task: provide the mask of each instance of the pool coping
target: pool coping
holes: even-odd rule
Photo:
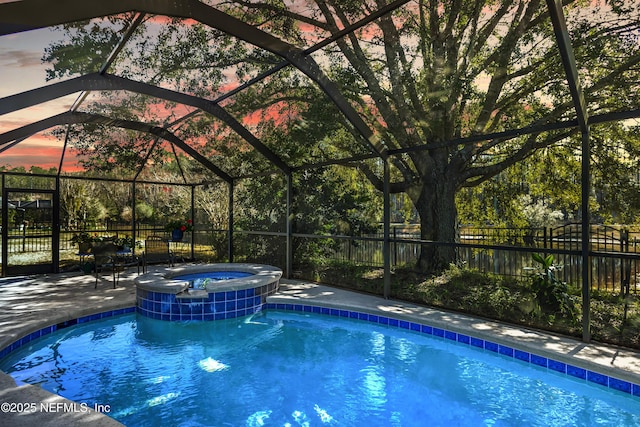
[[[281,279],[278,293],[267,298],[265,308],[318,313],[384,323],[386,319],[397,319],[391,325],[438,336],[472,346],[471,338],[482,340],[484,349],[516,358],[526,353],[530,363],[539,364],[530,357],[543,357],[548,369],[557,370],[561,368],[566,374],[578,377],[593,372],[599,375],[584,380],[602,384],[604,375],[609,387],[623,390],[630,382],[632,396],[640,396],[640,352],[598,343],[586,343],[567,337],[417,305],[304,281]],[[135,274],[122,276],[118,289],[113,290],[105,286],[93,290],[94,276],[81,275],[41,277],[31,280],[43,287],[42,296],[64,287],[65,305],[61,308],[54,298],[44,310],[8,313],[17,319],[22,315],[25,321],[18,324],[0,320],[0,352],[17,341],[21,346],[42,335],[42,331],[51,326],[63,327],[133,311],[136,303],[133,281]],[[43,426],[80,425],[122,426],[115,420],[94,410],[83,414],[55,413],[21,414],[0,412],[0,424],[29,426],[37,424]],[[54,394],[49,393],[37,386],[17,385],[10,375],[0,371],[0,401],[7,402],[72,402]],[[80,287],[82,292],[69,292],[65,286]],[[577,369],[567,373],[567,366]],[[610,377],[614,379],[612,384],[608,384]]]
[[[280,279],[282,275],[282,270],[276,267],[262,264],[250,263],[217,263],[202,265],[190,265],[167,268],[146,273],[133,279],[135,284],[139,289],[155,292],[176,294],[180,298],[199,298],[202,294],[245,289],[249,287],[259,287]],[[248,277],[220,280],[203,290],[195,290],[189,289],[189,281],[179,280],[173,278],[185,274],[223,271],[227,270],[250,273],[252,275]]]

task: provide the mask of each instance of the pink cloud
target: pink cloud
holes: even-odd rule
[[[27,67],[36,67],[41,68],[41,62],[39,57],[34,56],[32,52],[21,50],[5,50],[0,52],[0,62],[9,66],[14,66],[22,68]]]

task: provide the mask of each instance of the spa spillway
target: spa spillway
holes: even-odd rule
[[[168,268],[144,274],[135,279],[137,311],[142,315],[156,319],[172,321],[217,320],[239,317],[252,314],[261,310],[267,296],[274,294],[278,289],[280,279],[282,275],[282,270],[268,265],[245,263],[220,263],[172,268]]]

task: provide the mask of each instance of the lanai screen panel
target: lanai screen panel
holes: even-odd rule
[[[252,85],[229,99],[229,108],[239,113],[240,121],[272,152],[285,163],[292,167],[372,153],[364,139],[326,94],[305,74],[293,67],[285,67],[274,74]]]
[[[0,37],[1,65],[5,78],[12,83],[0,87],[0,96],[10,96],[70,81],[85,74],[98,73],[106,62],[111,52],[118,44],[122,36],[121,29],[111,23],[117,17],[99,18],[87,21],[11,34]],[[80,93],[86,86],[70,84],[63,93],[58,93],[52,98],[45,95],[41,89],[28,100],[36,105],[28,108],[24,122],[32,122],[69,109]]]
[[[0,98],[16,95],[58,82],[68,81],[72,76],[56,74],[51,65],[43,61],[51,45],[65,38],[64,32],[57,28],[44,28],[0,37],[0,67],[4,84],[0,85]],[[62,143],[53,135],[61,129],[43,129],[35,132],[20,133],[19,143],[15,145],[15,140],[3,139],[0,148],[0,164],[10,169],[23,166],[28,169],[32,166],[48,169],[52,167],[58,168],[62,151]],[[79,95],[79,91],[57,98],[43,101],[34,105],[10,111],[0,116],[0,135],[20,129],[27,125],[67,111]],[[89,62],[95,62],[99,56],[94,51],[81,52]],[[67,166],[72,167],[72,163],[66,162]],[[14,102],[6,101],[9,106]]]
[[[235,231],[251,231],[285,233],[287,220],[287,186],[285,177],[281,174],[274,174],[268,177],[247,178],[240,180],[234,188],[233,210]],[[284,247],[287,239],[282,235],[275,237],[266,237],[266,240],[276,239],[281,245],[280,250],[272,253],[285,254]],[[263,237],[257,237],[259,241]]]
[[[272,168],[252,146],[224,122],[208,114],[201,113],[192,117],[188,121],[175,128],[175,135],[199,153],[218,168],[233,177],[256,173]],[[207,170],[205,166],[194,161],[188,166],[193,171],[200,171],[203,181],[208,181],[220,179]]]
[[[200,22],[190,19],[182,19],[163,16],[148,15],[144,17],[113,67],[114,74],[207,99],[213,101],[252,77],[244,63],[248,62],[259,63],[263,68],[267,68],[280,59],[276,56]]]
[[[114,64],[113,71],[116,75],[151,85],[156,85],[167,92],[153,90],[160,98],[144,97],[132,92],[122,96],[105,94],[103,99],[91,99],[89,103],[94,111],[109,110],[121,118],[123,113],[132,119],[164,127],[179,137],[192,141],[191,145],[212,161],[220,163],[223,168],[239,168],[234,174],[254,173],[269,169],[269,165],[257,166],[247,158],[254,148],[246,141],[246,135],[238,135],[237,128],[231,129],[236,123],[232,111],[225,111],[224,101],[218,102],[218,98],[223,99],[226,94],[263,69],[277,62],[277,58],[271,54],[195,21],[155,16],[145,17]],[[240,158],[222,159],[227,155],[236,155]],[[203,103],[212,108],[202,112]]]
[[[636,0],[615,3],[613,7],[610,2],[592,2],[591,7],[575,8],[565,8],[567,23],[575,53],[578,72],[583,88],[589,116],[595,116],[622,111],[637,109],[640,102],[640,2]]]
[[[286,41],[300,49],[307,49],[331,35],[326,27],[326,22],[318,5],[315,1],[288,0],[274,4],[251,2],[211,0],[205,0],[204,2],[256,27],[269,34]]]

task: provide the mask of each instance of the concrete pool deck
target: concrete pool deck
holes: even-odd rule
[[[569,338],[420,306],[307,282],[282,279],[279,293],[268,298],[269,303],[298,304],[343,309],[375,314],[421,323],[514,347],[640,385],[640,352],[594,343],[586,343]],[[18,339],[44,327],[96,313],[135,306],[135,283],[136,271],[132,269],[121,274],[119,285],[115,290],[107,277],[94,289],[95,276],[79,273],[0,279],[0,350]],[[0,402],[14,404],[34,403],[38,405],[37,411],[0,411],[0,426],[97,426],[114,427],[123,425],[98,412],[81,410],[74,411],[68,410],[71,402],[36,386],[16,384],[10,376],[0,371]],[[42,402],[50,411],[40,411]]]

